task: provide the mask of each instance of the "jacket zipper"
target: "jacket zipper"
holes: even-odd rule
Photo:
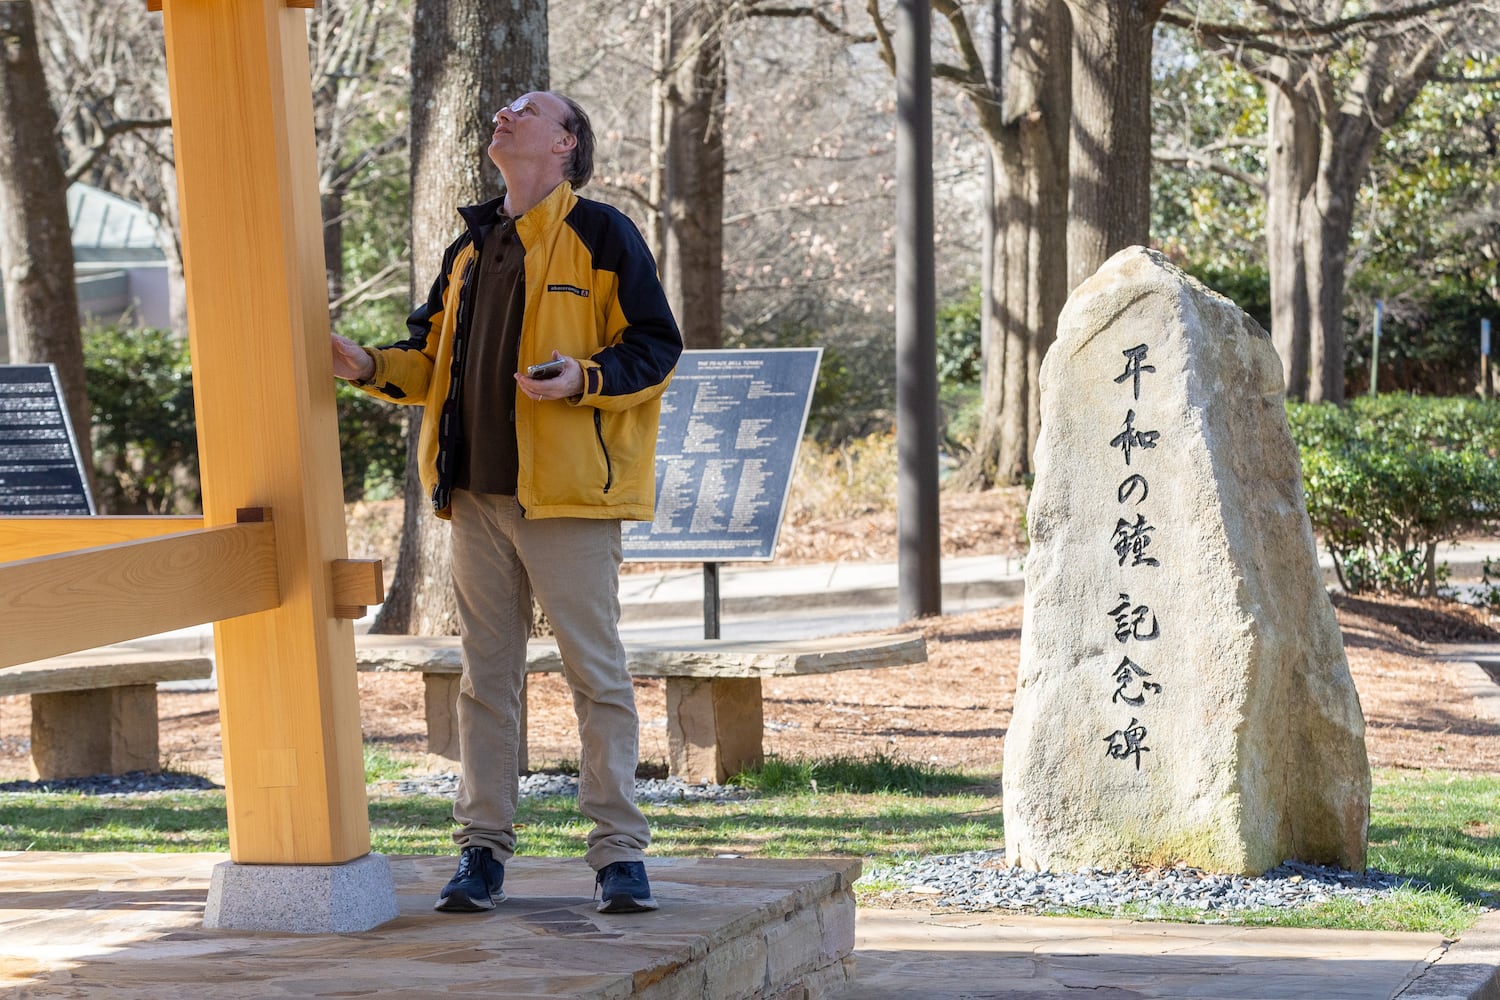
[[[450,380],[449,391],[440,415],[436,464],[438,476],[431,497],[435,510],[442,511],[450,505],[455,457],[453,451],[459,428],[462,380],[469,327],[472,320],[474,271],[481,255],[476,251],[467,263],[462,275],[449,375]]]
[[[612,486],[612,464],[608,448],[605,442],[602,427],[602,412],[595,407],[593,417],[596,435],[605,463],[606,471],[606,478],[603,489],[604,493],[608,494]]]

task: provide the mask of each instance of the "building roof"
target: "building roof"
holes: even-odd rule
[[[82,183],[74,183],[67,190],[67,207],[76,261],[154,261],[164,259],[158,243],[158,223],[154,216],[138,205],[99,189]]]

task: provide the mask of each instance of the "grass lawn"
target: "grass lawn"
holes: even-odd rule
[[[1003,823],[996,776],[946,773],[876,757],[867,761],[769,762],[765,768],[740,780],[758,792],[754,798],[726,803],[678,803],[642,806],[654,829],[653,853],[672,856],[857,857],[884,864],[910,856],[992,849],[1003,845]],[[1369,866],[1429,884],[1431,889],[1404,889],[1369,905],[1334,903],[1309,909],[1248,912],[1232,918],[1243,923],[1459,933],[1485,909],[1500,906],[1500,776],[1383,769],[1376,772],[1369,832]],[[112,797],[51,793],[0,793],[0,851],[228,851],[224,792],[209,790]],[[390,796],[375,792],[369,804],[374,850],[390,855],[452,853],[449,801],[435,796]],[[523,799],[517,817],[521,855],[566,856],[582,854],[588,825],[571,798]],[[370,772],[384,778],[399,773],[399,762],[371,755]],[[1201,920],[1199,910],[1165,913],[1167,919]]]

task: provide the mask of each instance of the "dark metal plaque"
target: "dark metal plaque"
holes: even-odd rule
[[[656,515],[652,522],[625,522],[623,539],[625,558],[634,561],[763,561],[772,559],[821,357],[821,348],[685,351],[664,397],[657,444]]]
[[[0,515],[88,515],[94,513],[76,442],[54,366],[46,365],[0,365]]]

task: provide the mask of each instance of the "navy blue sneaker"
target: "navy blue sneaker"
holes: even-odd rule
[[[433,909],[446,912],[475,912],[489,910],[506,898],[502,888],[505,866],[495,859],[489,847],[470,846],[462,849],[456,873],[443,889]]]
[[[597,873],[596,882],[601,897],[596,911],[603,913],[626,913],[656,910],[659,904],[652,897],[644,862],[617,862],[607,865]]]

